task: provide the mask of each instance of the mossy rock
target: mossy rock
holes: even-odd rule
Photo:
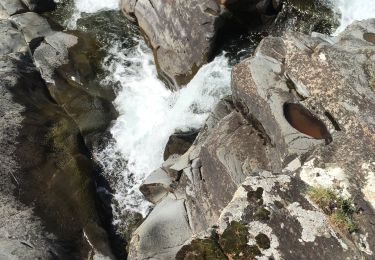
[[[270,247],[270,240],[267,235],[263,234],[264,233],[259,233],[255,238],[257,244],[260,248],[265,249],[269,249]]]
[[[201,239],[193,240],[190,245],[183,246],[176,256],[176,259],[191,260],[199,260],[214,259],[223,260],[227,259],[227,258],[222,251],[215,240],[211,238],[207,239]]]
[[[130,241],[132,237],[133,232],[141,225],[144,220],[143,216],[139,213],[134,211],[127,210],[122,212],[121,211],[119,218],[120,220],[117,227],[117,232],[120,237],[125,241]],[[117,207],[116,202],[115,200],[113,205],[115,208]]]
[[[194,239],[189,245],[185,245],[177,254],[176,259],[193,260],[218,259],[239,259],[247,260],[256,259],[256,256],[262,255],[258,245],[248,245],[248,229],[246,225],[236,221],[232,221],[221,235],[213,231],[210,238],[202,239]],[[267,244],[264,239],[262,241],[262,246],[266,248]]]
[[[325,34],[331,34],[334,28],[336,28],[339,24],[337,15],[334,13],[333,8],[323,1],[319,0],[285,0],[283,7],[278,16],[275,27],[271,30],[271,34],[275,35],[279,35],[288,30],[296,31],[307,34],[311,34],[313,31]]]
[[[256,256],[262,254],[257,246],[250,246],[246,243],[248,243],[248,230],[247,226],[239,222],[232,221],[220,237],[219,239],[219,243],[222,249],[226,256],[227,256],[231,259],[255,259]]]
[[[307,194],[312,201],[324,211],[324,213],[328,215],[331,223],[334,227],[338,229],[342,232],[347,232],[351,233],[357,230],[357,226],[354,221],[354,215],[356,214],[357,210],[351,198],[346,198],[342,196],[336,192],[334,190],[319,186],[314,187],[310,187],[307,192]]]
[[[220,237],[219,242],[220,245],[227,254],[236,254],[242,251],[246,247],[248,240],[248,230],[246,226],[238,222],[232,221],[230,224]]]
[[[56,22],[63,25],[64,24],[71,18],[74,12],[75,7],[74,6],[74,1],[72,0],[61,0],[56,3],[56,8],[53,12],[45,14]]]

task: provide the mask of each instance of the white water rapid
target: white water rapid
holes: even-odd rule
[[[202,127],[211,110],[220,99],[230,93],[230,69],[227,60],[224,56],[220,56],[210,63],[202,67],[198,73],[188,85],[179,91],[173,92],[167,89],[163,82],[159,80],[151,51],[145,45],[141,39],[137,46],[129,50],[122,50],[115,46],[111,51],[119,58],[112,62],[107,69],[113,72],[108,80],[119,82],[121,86],[117,97],[114,103],[120,115],[111,130],[113,137],[117,141],[97,156],[106,161],[111,154],[120,153],[127,163],[122,173],[121,194],[117,194],[121,197],[120,205],[124,209],[131,209],[146,213],[149,204],[145,202],[138,191],[138,187],[149,173],[161,166],[165,146],[171,134],[178,130],[185,131]],[[108,169],[116,167],[107,162],[103,163]]]
[[[353,22],[357,20],[362,20],[371,18],[375,18],[375,0],[331,0],[334,5],[339,13],[341,14],[339,27],[336,30],[334,34],[336,35],[345,30],[345,28]]]
[[[95,13],[101,11],[110,10],[114,10],[119,8],[119,0],[74,0],[74,12],[68,21],[66,22],[66,26],[70,29],[74,29],[76,26],[77,21],[82,17],[82,13]],[[54,0],[57,2],[61,2],[63,0]]]

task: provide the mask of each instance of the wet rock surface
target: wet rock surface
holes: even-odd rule
[[[317,32],[330,35],[333,29],[338,26],[338,15],[333,10],[332,3],[322,0],[287,0],[284,1],[275,21],[270,30],[271,35],[280,36],[287,30],[291,30],[307,34],[311,34],[313,32]]]
[[[98,212],[94,180],[99,168],[92,162],[89,148],[93,136],[101,135],[115,115],[111,102],[113,93],[94,84],[95,79],[98,52],[94,42],[86,36],[57,32],[44,17],[30,11],[45,11],[51,1],[0,1],[1,10],[0,71],[2,82],[0,83],[1,95],[0,159],[1,175],[0,189],[1,193],[0,234],[0,259],[81,259],[100,256],[114,259],[107,232],[103,227],[100,211]],[[54,51],[46,51],[40,56],[37,50],[48,44],[54,47]],[[80,80],[80,84],[67,81],[73,75]],[[83,50],[73,49],[76,44]],[[100,113],[106,113],[100,117]]]
[[[147,197],[160,196],[153,201],[159,210],[151,212],[135,233],[129,246],[133,259],[158,258],[160,245],[147,243],[151,236],[157,241],[163,240],[163,253],[168,258],[189,259],[193,256],[204,256],[219,259],[254,259],[261,256],[277,259],[292,259],[297,258],[316,259],[331,258],[372,259],[375,242],[370,236],[374,231],[371,217],[374,213],[373,178],[375,156],[373,152],[375,127],[373,113],[375,99],[371,69],[374,65],[375,45],[365,37],[375,32],[375,19],[353,24],[337,38],[330,38],[317,33],[310,36],[291,31],[282,37],[267,37],[260,44],[254,56],[234,67],[232,74],[232,97],[221,101],[209,118],[193,144],[185,154],[168,159],[160,170],[163,174],[154,174],[151,181],[145,182],[146,186],[151,184],[159,189],[148,189]],[[321,187],[350,200],[353,209],[351,216],[356,224],[356,229],[345,225],[345,215],[332,217],[307,193],[307,189]],[[167,232],[158,231],[159,222],[165,219],[161,212],[182,200],[185,206],[175,210],[181,221],[187,221],[189,225]],[[235,235],[231,241],[226,238],[232,231]],[[184,237],[180,240],[172,240],[174,236]]]

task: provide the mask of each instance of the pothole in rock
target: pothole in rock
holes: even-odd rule
[[[326,144],[332,143],[332,137],[327,128],[325,124],[307,109],[300,104],[292,103],[285,103],[283,109],[285,118],[291,126],[300,132],[316,139],[320,139],[325,140]]]
[[[375,34],[373,33],[364,33],[363,38],[367,41],[372,43],[375,44]]]

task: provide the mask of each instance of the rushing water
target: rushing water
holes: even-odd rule
[[[107,176],[115,180],[115,197],[117,210],[133,210],[146,215],[151,205],[145,201],[139,190],[139,186],[148,174],[159,167],[163,161],[164,149],[170,135],[177,131],[187,131],[202,127],[211,110],[220,99],[230,93],[230,67],[224,54],[219,56],[207,65],[203,66],[189,84],[180,90],[175,92],[170,91],[158,77],[152,52],[146,45],[142,37],[133,33],[120,38],[113,34],[105,36],[111,38],[112,43],[106,42],[108,56],[103,65],[109,76],[102,81],[106,85],[115,82],[117,95],[114,104],[119,113],[119,117],[111,128],[113,139],[104,149],[96,152],[95,157],[102,165]],[[68,26],[73,25],[86,30],[85,22],[77,21],[77,17],[83,17],[85,21],[91,17],[83,14],[95,10],[109,10],[114,6],[110,5],[106,6],[101,3],[95,7],[86,8],[88,0],[82,2],[76,1],[74,15],[68,20]],[[126,39],[127,43],[125,49],[123,43]],[[105,20],[102,15],[100,19]]]
[[[345,30],[345,28],[349,25],[354,21],[358,20],[362,20],[375,17],[375,0],[331,0],[341,15],[340,22],[340,26],[336,29],[335,35]]]
[[[104,83],[112,82],[117,84],[117,97],[114,103],[119,113],[119,117],[111,129],[113,139],[106,147],[95,154],[98,161],[102,164],[106,175],[112,176],[116,181],[115,187],[116,192],[115,197],[117,209],[124,210],[133,210],[146,214],[149,209],[150,204],[144,200],[138,189],[145,177],[153,170],[159,167],[163,160],[163,151],[170,135],[179,130],[198,129],[203,125],[211,110],[221,97],[230,93],[230,66],[226,57],[222,55],[200,69],[198,73],[188,85],[179,91],[171,92],[158,77],[152,54],[140,36],[131,34],[131,43],[125,49],[123,43],[124,39],[120,37],[113,37],[111,43],[107,45],[108,56],[103,67],[108,71],[109,76],[105,79]],[[341,14],[341,24],[336,33],[343,31],[345,27],[354,21],[375,16],[375,0],[331,0],[336,8]],[[83,16],[82,13],[93,13],[104,10],[117,9],[117,0],[108,0],[104,1],[92,0],[75,0],[75,10],[68,24],[69,27],[75,27],[79,18]]]
[[[203,125],[210,111],[221,97],[230,94],[230,68],[225,57],[221,56],[203,67],[188,85],[180,91],[174,92],[167,89],[163,82],[159,80],[151,51],[145,45],[141,39],[138,45],[133,48],[126,50],[114,46],[110,51],[118,57],[106,68],[112,72],[108,80],[119,82],[121,86],[117,97],[115,101],[115,105],[120,115],[111,130],[115,141],[104,150],[96,154],[107,170],[118,173],[118,159],[107,161],[114,154],[120,155],[126,160],[126,165],[122,164],[119,186],[117,197],[120,208],[136,210],[146,214],[149,204],[144,201],[137,188],[149,173],[159,167],[163,161],[164,148],[170,135],[177,130],[186,131],[199,128]]]

